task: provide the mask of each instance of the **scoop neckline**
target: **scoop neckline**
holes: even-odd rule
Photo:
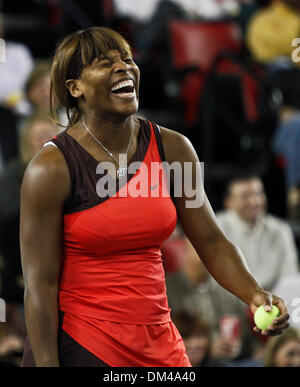
[[[138,118],[140,125],[139,133],[137,139],[137,144],[138,142],[137,148],[135,153],[131,159],[129,164],[134,161],[135,161],[136,157],[140,150],[141,146],[141,134],[143,125],[142,124],[142,120],[139,118]],[[65,131],[65,134],[67,134],[86,154],[98,164],[105,160],[100,161],[95,158],[91,153],[87,151],[85,147],[84,147],[71,135],[67,132],[67,128]]]

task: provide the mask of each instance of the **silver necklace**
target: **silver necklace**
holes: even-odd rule
[[[117,175],[118,177],[122,177],[126,175],[127,173],[127,166],[123,165],[123,163],[126,157],[130,147],[132,141],[133,135],[133,128],[131,131],[131,137],[128,145],[127,150],[125,154],[121,163],[121,165],[119,162],[107,148],[102,144],[100,140],[99,141],[95,135],[89,130],[84,121],[81,120],[81,121],[83,125],[86,130],[102,148],[118,163],[119,167],[117,170]]]

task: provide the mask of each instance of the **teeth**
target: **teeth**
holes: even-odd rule
[[[114,91],[124,87],[133,87],[134,85],[132,80],[128,80],[126,81],[122,81],[118,83],[110,89],[112,90],[110,91]]]

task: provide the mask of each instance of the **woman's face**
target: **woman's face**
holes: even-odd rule
[[[58,131],[58,130],[55,124],[51,123],[50,121],[42,120],[37,120],[32,126],[29,135],[29,140],[32,152],[33,155],[38,152],[44,143],[45,143],[56,135],[57,135]]]
[[[80,107],[87,116],[100,116],[105,118],[114,117],[127,117],[137,111],[138,107],[138,95],[140,74],[138,68],[130,55],[123,56],[116,50],[110,50],[107,54],[94,59],[94,61],[82,71],[80,78],[74,82],[69,89],[72,95],[76,97],[80,97]]]
[[[196,335],[192,335],[192,336],[185,338],[184,337],[184,342],[187,354],[190,361],[193,367],[201,366],[201,365],[205,358],[208,352],[209,346],[209,341],[208,337],[204,336]]]
[[[275,353],[274,363],[275,367],[300,367],[300,341],[295,340],[291,340],[287,342]]]
[[[50,89],[50,85],[51,81],[50,74],[46,74],[46,75],[37,81],[33,84],[28,92],[28,98],[32,104],[38,108],[40,108],[49,109]]]

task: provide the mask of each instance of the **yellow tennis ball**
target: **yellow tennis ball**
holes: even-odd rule
[[[274,304],[272,307],[272,311],[268,312],[264,310],[264,306],[263,305],[259,307],[258,307],[254,315],[254,320],[257,327],[262,330],[268,329],[268,328],[272,323],[274,319],[280,315],[280,312],[278,308]]]

